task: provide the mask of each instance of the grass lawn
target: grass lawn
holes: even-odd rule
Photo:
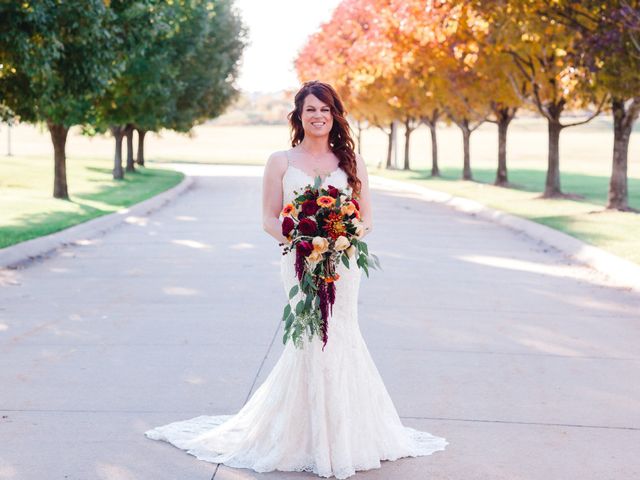
[[[70,200],[53,199],[53,156],[13,156],[3,158],[0,164],[0,248],[55,232],[99,216],[114,212],[121,208],[130,206],[162,192],[178,184],[184,178],[182,173],[160,168],[140,168],[134,173],[126,173],[124,181],[112,180],[110,161],[104,159],[88,158],[67,158],[67,178]]]
[[[529,169],[512,169],[509,173],[509,180],[517,188],[503,188],[492,185],[495,173],[493,169],[473,169],[474,181],[460,180],[461,169],[449,168],[441,169],[442,178],[430,178],[430,170],[422,169],[413,171],[389,170],[371,168],[370,173],[394,179],[406,181],[458,196],[475,200],[487,206],[538,222],[561,231],[620,256],[640,264],[640,214],[605,210],[609,177],[567,172],[561,172],[561,184],[563,191],[583,195],[585,200],[547,199],[537,198],[544,187],[546,171]],[[629,178],[629,204],[640,209],[640,178]]]

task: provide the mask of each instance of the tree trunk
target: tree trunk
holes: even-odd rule
[[[147,131],[143,129],[137,128],[138,138],[138,147],[137,158],[136,163],[141,166],[145,166],[144,147],[144,141]]]
[[[392,156],[394,147],[395,131],[395,122],[392,121],[390,124],[390,128],[388,136],[388,147],[387,152],[386,169],[393,169],[392,162]]]
[[[63,125],[48,122],[48,126],[54,149],[54,180],[53,197],[60,199],[69,199],[67,183],[66,168],[66,144],[68,128]]]
[[[432,165],[431,170],[431,176],[440,176],[440,173],[438,163],[438,155],[437,132],[437,122],[440,115],[439,109],[435,109],[431,112],[431,116],[423,116],[422,121],[428,126],[430,131],[431,145],[431,161]]]
[[[462,132],[463,138],[463,149],[464,153],[463,160],[463,180],[472,180],[472,174],[470,164],[470,137],[472,132],[469,126],[469,122],[467,119],[463,119],[459,126]]]
[[[509,125],[514,117],[515,112],[512,114],[507,107],[499,111],[497,116],[498,124],[498,165],[494,184],[500,186],[504,186],[508,184],[507,165],[507,134]]]
[[[115,153],[114,158],[113,179],[119,180],[124,178],[124,173],[122,163],[122,142],[124,134],[124,128],[121,126],[111,126],[110,129],[115,140]]]
[[[126,165],[126,172],[133,172],[135,171],[133,151],[133,136],[134,128],[132,124],[127,124],[124,131],[124,135],[126,136],[127,154]]]
[[[614,122],[614,143],[612,165],[612,170],[609,187],[607,208],[625,211],[631,210],[628,204],[628,183],[627,178],[628,156],[628,148],[633,124],[638,114],[637,110],[633,102],[628,112],[625,108],[625,100],[620,98],[612,98],[612,110]]]
[[[553,120],[548,120],[548,162],[544,193],[542,198],[550,198],[563,196],[560,184],[559,157],[559,144],[560,134],[563,127],[560,123],[559,117]]]
[[[440,176],[440,173],[438,163],[438,153],[437,136],[436,123],[432,122],[428,122],[428,126],[430,130],[431,141],[432,161],[431,176]]]
[[[405,127],[405,133],[404,156],[404,163],[403,170],[410,170],[410,137],[413,130],[410,125],[411,119],[407,118],[404,123]]]

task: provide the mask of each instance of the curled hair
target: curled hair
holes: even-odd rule
[[[346,113],[342,102],[338,94],[333,87],[326,83],[316,80],[304,82],[300,90],[296,93],[294,101],[295,107],[287,116],[291,130],[291,146],[294,147],[302,142],[304,135],[304,131],[301,118],[305,99],[310,93],[329,106],[333,119],[333,125],[329,135],[329,145],[332,151],[339,159],[339,166],[347,175],[354,197],[360,197],[361,182],[357,176],[356,156],[350,126],[345,117]]]

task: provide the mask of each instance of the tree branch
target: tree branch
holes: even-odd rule
[[[603,95],[603,96],[601,101],[598,106],[597,110],[590,116],[585,120],[568,124],[560,124],[561,128],[566,128],[576,126],[587,123],[600,114],[605,103],[609,98],[609,94],[607,93]]]

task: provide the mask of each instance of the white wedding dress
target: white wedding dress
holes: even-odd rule
[[[380,461],[427,455],[444,449],[448,443],[444,438],[403,426],[396,410],[372,359],[359,329],[357,303],[362,271],[352,261],[350,270],[340,262],[336,270],[340,277],[336,282],[336,294],[328,329],[328,341],[323,352],[321,338],[317,335],[310,343],[305,336],[303,349],[296,349],[290,340],[270,374],[242,408],[234,415],[204,415],[154,428],[144,433],[148,438],[165,441],[202,460],[262,472],[279,471],[308,471],[323,477],[348,478],[358,471],[382,467]],[[295,195],[292,190],[300,191],[302,186],[314,183],[312,177],[290,162],[283,179],[284,204],[291,202]],[[294,268],[295,254],[291,252],[281,258],[281,273],[286,299],[291,288],[297,281]],[[331,184],[339,188],[349,188],[345,171],[337,169],[323,180],[323,187]],[[293,308],[301,297],[300,291],[290,302]]]

